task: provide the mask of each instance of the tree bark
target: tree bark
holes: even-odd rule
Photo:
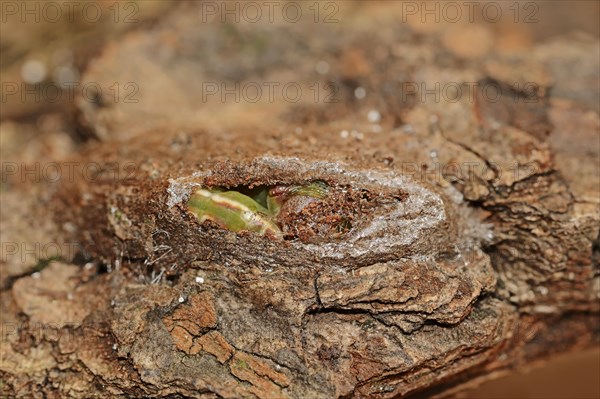
[[[486,51],[485,36],[470,38],[474,24],[464,24],[425,35],[410,24],[396,26],[384,10],[371,11],[375,22],[360,26],[360,11],[343,9],[344,23],[334,27],[324,24],[196,25],[199,3],[183,3],[154,25],[109,43],[86,70],[82,80],[100,85],[103,95],[97,102],[78,97],[75,124],[89,139],[58,161],[64,172],[58,182],[34,182],[18,173],[7,177],[9,190],[2,192],[3,244],[2,268],[2,394],[7,396],[217,398],[374,398],[450,396],[495,375],[555,354],[599,344],[600,335],[599,210],[598,86],[598,39],[579,35],[548,40],[515,57]],[[317,180],[328,183],[330,196],[310,211],[293,213],[281,222],[283,230],[311,232],[281,239],[249,232],[234,233],[210,222],[201,223],[185,206],[190,194],[199,187],[252,188],[306,183]],[[265,88],[265,82],[294,83],[303,93],[296,103],[288,97],[270,102],[266,90],[256,104],[243,97],[249,83]],[[53,244],[58,256],[27,257],[28,248]],[[338,216],[350,221],[348,231],[332,234]],[[107,95],[115,81],[124,89],[116,99]],[[313,70],[318,60],[328,61],[325,75]],[[243,105],[222,93],[233,86]],[[452,87],[463,88],[458,98],[447,93]]]

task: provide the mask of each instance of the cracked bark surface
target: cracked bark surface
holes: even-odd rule
[[[95,137],[60,159],[74,163],[73,177],[50,185],[14,180],[3,196],[2,241],[56,243],[64,256],[41,270],[37,262],[23,262],[19,253],[1,263],[3,336],[2,341],[2,395],[89,398],[159,397],[168,398],[340,398],[447,397],[496,374],[557,353],[597,345],[600,339],[599,202],[598,96],[589,96],[598,80],[598,39],[578,35],[537,44],[528,54],[511,57],[485,52],[467,53],[439,32],[425,35],[410,25],[397,26],[383,9],[368,9],[375,22],[365,23],[360,14],[346,9],[342,34],[332,35],[324,25],[238,25],[231,37],[195,23],[198,4],[185,2],[154,25],[107,44],[97,60],[88,67],[83,78],[108,88],[113,82],[140,82],[140,102],[105,104],[77,102],[77,126]],[[305,182],[317,179],[345,189],[395,195],[400,199],[374,206],[345,236],[281,241],[251,233],[234,233],[199,221],[185,209],[185,201],[197,185],[230,187]],[[245,105],[202,98],[202,82],[294,81],[307,88],[313,81],[334,82],[340,102],[324,103],[303,98],[298,103],[266,102]],[[471,96],[427,102],[406,91],[406,82],[434,87],[436,82],[472,85]],[[331,73],[321,78],[312,68],[318,59],[327,59]],[[379,132],[365,116],[372,108],[380,112]],[[492,101],[484,89],[488,83],[501,90],[501,97]],[[514,82],[535,83],[535,92],[515,90]],[[353,95],[358,86],[370,94],[360,102]],[[266,40],[269,52],[254,48]],[[210,48],[215,57],[199,57]]]

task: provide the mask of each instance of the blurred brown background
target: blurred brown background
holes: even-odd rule
[[[596,348],[583,352],[560,356],[546,363],[533,366],[530,369],[507,375],[485,383],[476,389],[466,392],[458,397],[465,398],[496,399],[505,398],[557,399],[570,398],[600,398],[600,348]]]

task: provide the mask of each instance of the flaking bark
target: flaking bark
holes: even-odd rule
[[[598,344],[599,338],[598,105],[565,83],[598,75],[598,40],[584,37],[540,44],[520,59],[484,56],[466,61],[432,35],[424,39],[407,26],[332,36],[320,25],[312,33],[299,27],[252,26],[247,43],[267,37],[278,61],[254,55],[253,61],[234,66],[226,60],[198,59],[189,54],[215,44],[230,52],[228,40],[210,34],[212,27],[191,24],[197,4],[184,3],[156,25],[107,44],[101,55],[85,72],[85,78],[109,86],[113,80],[147,82],[138,104],[117,103],[105,108],[82,100],[78,106],[78,124],[97,137],[64,159],[76,163],[74,178],[50,185],[17,184],[3,194],[3,231],[17,237],[29,228],[31,242],[57,242],[69,254],[43,268],[18,256],[2,260],[2,325],[2,354],[3,395],[89,398],[161,397],[166,398],[284,398],[448,396],[496,374],[557,353]],[[380,195],[388,200],[367,207],[346,235],[303,240],[279,240],[250,233],[235,233],[198,221],[186,208],[186,198],[197,185],[230,187],[298,183],[320,179],[330,185]],[[200,86],[206,80],[251,81],[265,73],[277,80],[287,68],[295,68],[295,80],[308,85],[315,77],[311,63],[297,63],[298,57],[313,55],[303,46],[291,49],[289,38],[323,38],[321,57],[335,49],[329,79],[339,87],[340,103],[259,104],[262,118],[232,121],[230,116],[257,111],[252,105],[236,114],[236,104],[202,102]],[[492,83],[502,88],[500,101],[491,101],[477,85],[472,99],[428,101],[398,90],[398,80],[432,85],[435,81]],[[373,43],[406,44],[406,53],[377,51]],[[381,116],[376,133],[363,115],[376,108]],[[513,82],[536,82],[536,92],[515,91]],[[360,104],[353,95],[358,85],[371,94]],[[83,169],[92,162],[105,172],[91,177]],[[567,73],[583,58],[578,76]],[[340,200],[338,207],[354,206]],[[157,57],[157,45],[166,55]]]

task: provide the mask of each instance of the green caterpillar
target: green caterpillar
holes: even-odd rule
[[[260,189],[253,197],[234,190],[225,191],[219,188],[202,188],[195,191],[191,196],[187,204],[190,211],[197,216],[200,222],[211,220],[224,228],[234,232],[245,231],[255,232],[264,235],[271,235],[277,238],[282,238],[281,230],[274,221],[280,211],[283,204],[290,198],[296,196],[304,196],[321,199],[325,198],[328,192],[328,185],[320,180],[304,185],[279,185],[269,188]]]

